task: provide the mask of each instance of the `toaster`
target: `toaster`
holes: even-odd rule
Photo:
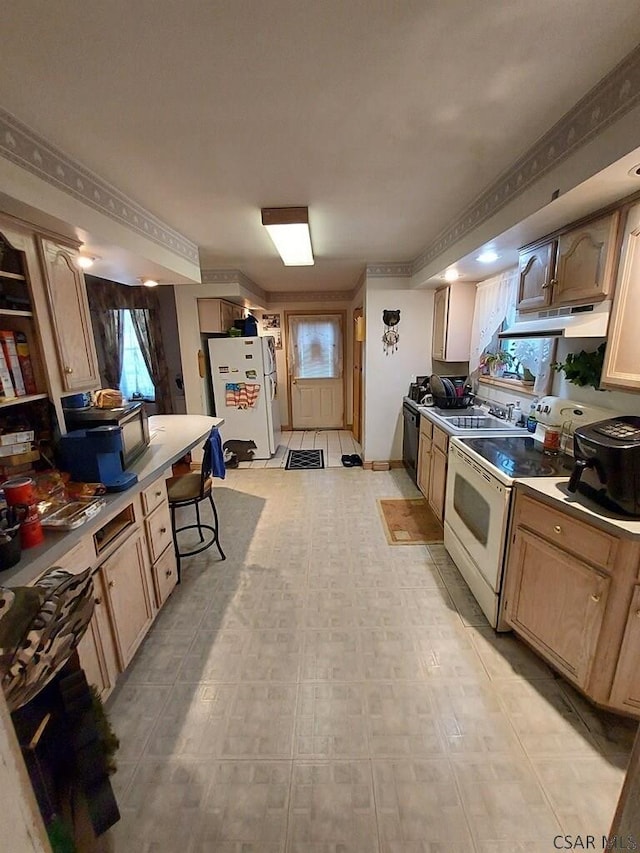
[[[621,416],[578,427],[574,433],[574,451],[575,463],[568,486],[570,492],[580,492],[611,511],[640,518],[640,416]]]

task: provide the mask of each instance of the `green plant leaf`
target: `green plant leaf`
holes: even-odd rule
[[[593,386],[597,391],[599,388],[606,346],[606,342],[602,342],[594,352],[587,352],[582,350],[578,353],[569,353],[564,363],[556,362],[551,364],[552,370],[565,372],[566,380],[580,387]]]

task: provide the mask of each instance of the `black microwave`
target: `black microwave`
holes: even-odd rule
[[[116,425],[122,427],[123,459],[123,467],[125,471],[145,450],[149,446],[150,438],[147,413],[143,402],[131,402],[119,407],[105,409],[94,407],[89,407],[82,409],[65,409],[65,419],[67,430],[84,429],[108,425]]]

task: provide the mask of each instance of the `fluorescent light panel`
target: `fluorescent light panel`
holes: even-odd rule
[[[288,266],[300,266],[313,265],[314,261],[308,221],[308,208],[303,207],[295,208],[262,208],[262,222],[282,259],[283,263]]]

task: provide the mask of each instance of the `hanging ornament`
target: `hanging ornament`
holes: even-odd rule
[[[385,309],[383,312],[382,317],[385,328],[382,339],[385,356],[398,350],[399,332],[394,328],[400,322],[400,309],[393,310]]]

